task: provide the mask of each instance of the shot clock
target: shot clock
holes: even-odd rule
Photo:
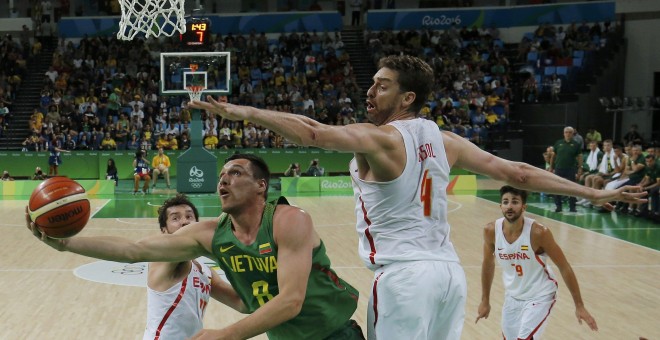
[[[180,39],[183,46],[205,46],[210,42],[211,29],[210,20],[206,18],[197,18],[195,19],[188,19],[186,23],[186,32],[180,35]]]

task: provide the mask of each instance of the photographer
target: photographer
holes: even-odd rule
[[[306,170],[305,175],[308,176],[313,176],[315,177],[324,175],[324,168],[319,166],[319,160],[317,159],[313,159],[315,160],[312,160],[308,169]]]
[[[37,166],[33,175],[32,180],[44,180],[46,179],[46,175],[43,172],[41,168]]]
[[[8,171],[4,170],[3,173],[2,178],[1,176],[0,181],[14,181],[14,180],[13,176],[12,178]]]
[[[301,169],[299,163],[291,163],[287,169],[284,173],[284,176],[289,177],[300,177],[301,175]]]

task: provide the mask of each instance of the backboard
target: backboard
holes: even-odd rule
[[[163,95],[189,95],[187,87],[192,86],[203,86],[203,94],[229,95],[231,90],[230,57],[230,52],[168,52],[160,54],[160,66],[161,70],[160,81],[160,93]]]

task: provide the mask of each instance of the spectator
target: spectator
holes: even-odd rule
[[[137,135],[135,134],[131,134],[131,140],[128,142],[127,147],[128,150],[134,150],[141,149],[141,145],[140,140],[139,140]]]
[[[0,100],[0,137],[2,137],[4,133],[4,131],[7,127],[9,119],[10,113],[9,108],[5,107],[5,105],[4,101]]]
[[[35,169],[35,172],[32,177],[32,180],[44,180],[47,178],[46,174],[44,174],[42,170],[38,165]]]
[[[33,131],[31,135],[24,140],[22,144],[22,151],[37,151],[37,152],[41,150],[41,144],[40,139],[37,133],[38,132]]]
[[[151,178],[150,173],[149,162],[145,159],[146,151],[142,150],[137,150],[135,158],[133,162],[134,172],[134,188],[133,195],[136,195],[138,192],[140,179],[144,181],[144,184],[142,189],[141,194],[144,195],[148,193],[149,186]]]
[[[0,179],[2,181],[14,181],[14,178],[10,176],[9,172],[6,170],[4,170],[3,173],[2,177]]]
[[[556,75],[558,74],[552,74],[550,81],[550,85],[551,99],[554,101],[560,101],[559,95],[561,91],[562,82],[560,78]]]
[[[588,131],[586,135],[585,136],[585,142],[589,143],[591,141],[596,141],[597,143],[601,143],[602,139],[600,132],[592,128],[590,129],[588,129]]]
[[[106,132],[104,138],[101,142],[101,149],[104,150],[116,150],[117,148],[116,142],[114,140],[109,132]]]
[[[179,150],[186,150],[190,148],[191,142],[189,139],[188,134],[189,136],[188,132],[184,132],[186,131],[182,132],[180,141],[179,142]]]
[[[221,133],[220,138],[216,148],[221,149],[229,149],[233,147],[233,144],[228,135],[222,134]]]
[[[112,180],[115,182],[115,186],[118,186],[118,171],[115,162],[113,158],[109,158],[107,163],[106,172],[105,177],[106,175],[106,180]]]
[[[538,84],[534,74],[530,73],[528,78],[524,81],[523,85],[522,102],[525,103],[526,101],[533,102],[531,101],[538,102]]]
[[[214,135],[210,132],[207,132],[205,137],[204,138],[203,143],[205,148],[208,149],[216,149],[219,141],[216,135]]]
[[[168,156],[164,154],[163,148],[159,148],[157,155],[153,157],[152,161],[153,175],[153,188],[157,187],[156,186],[157,180],[159,175],[163,175],[166,180],[166,184],[168,189],[170,188],[170,182],[169,169],[171,165],[170,160]]]
[[[300,177],[301,175],[301,171],[300,164],[298,163],[291,163],[287,169],[284,173],[284,176],[289,177]]]
[[[351,25],[354,26],[360,26],[360,24],[362,13],[362,0],[351,0],[350,6],[351,8],[352,13],[351,20]]]
[[[174,136],[173,134],[167,134],[167,135],[166,139],[167,143],[164,147],[164,149],[171,150],[177,150],[178,148],[178,142]]]
[[[310,162],[310,164],[309,168],[305,171],[305,175],[308,176],[313,176],[315,177],[324,175],[324,168],[319,165],[319,159],[315,159]]]
[[[66,140],[64,144],[64,149],[69,151],[76,150],[76,141],[73,139],[71,134],[67,134],[66,136]]]
[[[631,143],[634,144],[643,144],[643,139],[641,135],[637,132],[637,128],[638,128],[637,124],[632,124],[629,129],[629,130],[623,137],[624,144],[627,145]]]

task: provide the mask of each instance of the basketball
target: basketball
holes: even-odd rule
[[[42,182],[31,194],[28,205],[29,213],[32,221],[48,236],[52,238],[68,238],[80,232],[89,220],[91,210],[89,201],[84,188],[78,183],[66,177],[53,177]]]

